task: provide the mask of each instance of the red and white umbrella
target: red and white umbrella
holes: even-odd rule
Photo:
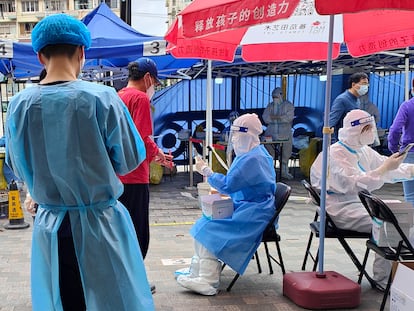
[[[414,10],[414,1],[410,0],[356,0],[344,1],[322,0],[316,0],[315,2],[317,13],[324,15],[338,14],[349,13],[353,13],[367,10],[380,9],[395,9],[410,10]]]
[[[274,21],[253,26],[244,25],[237,28],[226,29],[212,28],[207,31],[196,31],[198,23],[205,25],[210,17],[215,20],[205,9],[200,11],[201,17],[197,18],[195,9],[187,13],[192,4],[197,4],[195,0],[177,18],[165,37],[169,44],[168,48],[171,54],[178,58],[196,58],[218,60],[232,62],[238,45],[242,47],[242,58],[249,62],[309,60],[327,60],[327,51],[329,44],[329,16],[317,14],[314,7],[326,3],[324,11],[329,13],[327,3],[332,3],[332,12],[337,11],[338,7],[344,7],[344,3],[351,3],[352,8],[362,1],[330,1],[325,0],[305,1],[300,1],[294,9],[292,16]],[[335,16],[335,24],[332,55],[334,59],[338,57],[341,43],[346,43],[349,53],[355,57],[368,55],[383,51],[392,50],[414,45],[414,23],[413,12],[400,10],[376,10],[362,12],[355,14],[340,14]],[[378,0],[372,2],[391,2]],[[414,0],[410,6],[414,8]]]
[[[211,60],[219,60],[232,61],[243,34],[250,26],[277,20],[287,18],[292,14],[300,0],[262,0],[258,1],[244,0],[194,0],[179,14],[173,25],[168,31],[165,37],[171,44],[170,49],[171,54],[178,58],[200,58],[209,60],[208,65],[207,95],[206,106],[206,146],[212,145],[212,131],[211,127],[212,123],[211,108]],[[209,43],[216,35],[226,34],[227,39],[219,39],[220,44]],[[201,39],[187,39],[196,36]]]
[[[337,13],[356,12],[353,14],[345,14],[344,26],[345,40],[349,51],[355,51],[363,55],[373,54],[382,51],[391,50],[395,48],[408,47],[414,44],[414,39],[412,29],[410,22],[414,16],[414,3],[409,0],[396,1],[390,0],[354,0],[340,1],[315,0],[317,11],[321,14],[325,14],[330,15],[329,29],[334,31],[335,27],[335,19],[333,14]],[[323,139],[323,147],[322,176],[328,176],[327,166],[328,162],[328,148],[330,144],[329,118],[331,94],[332,58],[333,36],[330,32],[327,71],[327,83],[325,105]],[[320,222],[319,266],[318,269],[319,274],[323,275],[324,251],[325,221],[325,213],[327,185],[327,178],[323,178],[321,183]],[[373,24],[378,25],[380,29],[376,31],[373,29],[367,30],[366,28]],[[379,8],[394,9],[390,10],[374,11]],[[374,17],[369,20],[363,20],[369,16]],[[366,39],[362,39],[364,35]]]
[[[169,44],[168,48],[173,56],[189,58],[193,57],[211,60],[233,61],[236,48],[242,45],[242,58],[248,62],[300,60],[327,60],[327,83],[325,100],[324,135],[323,151],[324,155],[323,168],[326,175],[328,145],[330,144],[329,123],[328,121],[331,91],[331,78],[332,62],[339,54],[341,44],[346,43],[349,53],[355,57],[373,54],[384,51],[408,47],[414,45],[414,11],[414,0],[359,0],[335,1],[331,0],[271,1],[257,1],[195,0],[183,10],[165,36]],[[324,232],[326,180],[323,181],[321,197],[321,224],[319,273],[323,273],[323,248]],[[243,22],[244,12],[253,12],[252,23]],[[275,19],[266,20],[264,16],[269,9]],[[281,15],[274,14],[275,7],[283,10]],[[239,23],[233,18],[234,14],[243,20]],[[315,13],[315,6],[319,13]]]

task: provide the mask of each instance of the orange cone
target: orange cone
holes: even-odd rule
[[[24,217],[23,212],[20,201],[20,195],[16,183],[13,181],[10,183],[8,196],[9,204],[9,216],[8,214],[9,223],[3,226],[7,229],[23,229],[27,228],[31,225],[24,221]]]

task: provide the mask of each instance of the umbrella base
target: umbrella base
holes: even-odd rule
[[[336,272],[330,271],[325,271],[323,276],[316,272],[300,272],[286,273],[283,278],[283,295],[289,298],[297,305],[307,309],[328,309],[351,308],[357,307],[360,303],[361,290],[360,285]]]

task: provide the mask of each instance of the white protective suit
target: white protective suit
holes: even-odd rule
[[[208,181],[213,188],[217,189],[220,193],[228,195],[232,198],[234,205],[234,212],[231,218],[221,219],[209,219],[203,216],[195,224],[190,231],[195,240],[195,251],[190,268],[186,271],[180,270],[176,272],[178,284],[195,292],[205,295],[215,295],[218,290],[221,267],[221,261],[242,275],[261,241],[262,233],[274,212],[274,194],[276,189],[275,174],[273,167],[273,159],[261,144],[258,136],[262,131],[262,126],[257,114],[245,114],[234,121],[231,132],[231,139],[236,156],[227,174],[213,173],[209,167],[201,160],[197,160],[196,167],[199,172],[208,177]]]
[[[6,136],[8,142],[6,156],[15,173],[25,181],[29,192],[39,205],[33,230],[31,279],[32,285],[32,305],[34,311],[63,310],[59,287],[58,231],[66,214],[68,214],[83,287],[87,310],[112,311],[155,310],[140,249],[132,222],[127,209],[117,200],[124,188],[116,174],[125,174],[138,166],[145,157],[145,147],[125,106],[113,88],[79,80],[52,85],[38,85],[24,90],[14,96],[8,107]]]
[[[267,125],[265,133],[266,136],[272,136],[272,140],[287,140],[283,142],[282,161],[282,178],[292,179],[294,177],[289,173],[288,166],[288,162],[292,152],[292,122],[294,118],[294,105],[290,102],[283,99],[282,90],[279,86],[273,90],[272,95],[273,100],[265,109],[262,116],[263,120]],[[272,154],[275,152],[269,146],[268,151]]]
[[[414,166],[409,164],[400,164],[398,168],[390,171],[382,170],[388,157],[381,155],[369,146],[375,140],[376,128],[374,118],[364,111],[357,109],[349,112],[345,117],[343,123],[343,128],[339,129],[338,141],[331,146],[329,152],[326,206],[326,211],[339,228],[354,230],[360,232],[371,232],[372,226],[371,218],[358,197],[358,192],[363,189],[371,191],[379,189],[386,183],[393,183],[413,178]],[[322,178],[322,153],[320,153],[312,165],[310,178],[313,186],[320,189]],[[380,266],[374,263],[374,279],[380,281],[388,276],[388,265]],[[369,133],[361,134],[362,129],[369,123],[372,127]],[[361,120],[361,124],[357,124]]]

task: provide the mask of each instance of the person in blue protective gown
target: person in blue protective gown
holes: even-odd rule
[[[145,147],[125,106],[113,88],[77,79],[85,60],[85,51],[91,44],[90,33],[83,23],[66,14],[55,14],[46,17],[35,26],[32,32],[32,45],[47,73],[40,84],[24,90],[15,95],[10,102],[7,113],[6,128],[7,147],[6,159],[16,175],[23,179],[33,199],[38,205],[33,231],[31,265],[32,310],[36,311],[85,310],[114,311],[155,310],[139,246],[132,221],[127,210],[117,199],[124,189],[116,174],[125,174],[136,168],[145,159]]]
[[[234,212],[231,218],[223,219],[209,219],[203,216],[195,224],[190,231],[195,240],[195,254],[192,259],[191,266],[186,272],[180,271],[177,280],[178,284],[186,288],[203,295],[215,295],[218,291],[222,261],[240,274],[243,274],[248,264],[261,242],[262,233],[274,213],[274,195],[276,188],[276,178],[272,158],[265,148],[260,143],[259,136],[262,132],[262,124],[256,114],[244,114],[235,120],[231,128],[231,134],[230,141],[233,145],[236,156],[226,175],[215,173],[201,159],[197,159],[196,170],[208,178],[208,183],[222,194],[228,195],[232,198],[234,206]]]

